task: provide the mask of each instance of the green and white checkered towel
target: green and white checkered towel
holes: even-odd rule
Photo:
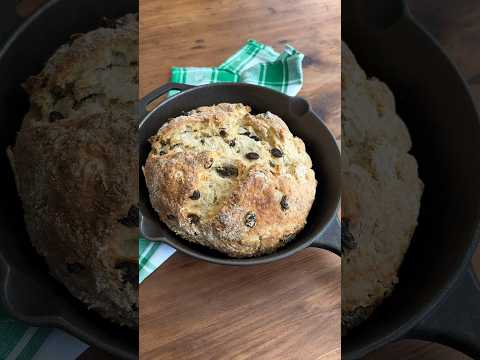
[[[208,68],[188,68],[176,67],[172,68],[171,81],[177,83],[183,83],[191,85],[201,85],[222,82],[235,82],[248,83],[267,87],[294,97],[301,89],[303,82],[302,62],[304,55],[298,52],[292,47],[287,44],[281,55],[270,47],[250,39],[240,50],[218,67]]]
[[[75,359],[88,348],[88,345],[61,330],[56,329],[33,327],[13,319],[0,308],[0,359],[5,360],[39,360],[62,359]]]
[[[50,332],[50,329],[46,328],[41,328],[31,327],[11,318],[7,314],[3,314],[0,307],[0,359],[23,359],[27,360],[31,359],[43,343]]]
[[[241,49],[219,66],[211,68],[173,67],[171,73],[171,81],[175,83],[183,83],[191,85],[201,85],[222,82],[235,82],[248,83],[267,87],[291,96],[297,95],[303,84],[303,78],[302,63],[304,55],[289,45],[280,54],[272,48],[254,40],[249,40]],[[139,246],[139,279],[140,283],[164,262],[170,256],[176,251],[169,246],[161,243],[140,239]],[[177,91],[168,94],[173,96]]]

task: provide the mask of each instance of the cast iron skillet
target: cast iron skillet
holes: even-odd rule
[[[11,36],[0,52],[0,168],[2,172],[2,183],[0,193],[0,306],[16,318],[37,326],[60,327],[88,343],[124,358],[135,359],[138,355],[138,333],[115,325],[95,314],[78,301],[60,284],[50,276],[42,258],[38,256],[30,244],[23,220],[23,212],[14,181],[5,153],[7,146],[14,144],[21,121],[29,106],[28,99],[21,87],[21,83],[41,70],[45,62],[60,45],[68,41],[71,34],[88,31],[99,27],[103,16],[116,18],[128,13],[138,12],[138,2],[134,0],[116,0],[114,7],[110,2],[93,0],[73,1],[51,1],[20,25],[20,21],[14,13],[15,1],[2,2],[1,17],[8,15],[9,24],[19,26],[17,31]],[[4,23],[2,18],[0,24]]]
[[[398,111],[410,130],[413,142],[413,154],[418,160],[420,176],[425,184],[418,227],[400,274],[400,282],[390,299],[376,311],[373,317],[342,340],[342,359],[356,359],[385,344],[399,339],[416,338],[439,342],[453,347],[475,358],[480,359],[480,288],[470,265],[471,257],[477,244],[480,207],[480,153],[477,148],[480,141],[480,122],[468,89],[458,72],[436,43],[413,19],[402,0],[356,0],[344,2],[342,9],[342,36],[368,74],[384,80],[394,92],[398,105]]]
[[[311,109],[307,101],[299,97],[291,97],[266,88],[248,84],[223,83],[195,87],[179,84],[166,84],[145,97],[140,103],[141,122],[139,126],[140,204],[140,231],[145,238],[166,243],[196,258],[216,263],[230,265],[255,265],[269,262],[289,256],[309,246],[321,248],[340,254],[340,226],[335,214],[340,198],[340,153],[332,135],[320,119]],[[167,228],[158,218],[150,203],[143,174],[141,169],[151,149],[148,141],[169,118],[175,117],[200,106],[217,104],[223,102],[250,104],[256,114],[270,111],[279,116],[286,122],[293,134],[303,139],[306,144],[307,151],[311,157],[318,182],[316,198],[305,227],[288,245],[272,254],[254,258],[240,259],[230,258],[218,252],[182,240]],[[184,91],[164,101],[148,114],[146,108],[148,104],[172,89]]]

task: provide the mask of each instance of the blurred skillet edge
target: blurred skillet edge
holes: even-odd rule
[[[138,339],[137,332],[117,326],[87,310],[86,306],[71,296],[66,289],[49,275],[41,259],[30,245],[23,221],[23,212],[15,187],[12,174],[4,150],[15,142],[15,138],[23,117],[28,109],[28,99],[20,86],[29,76],[37,74],[57,48],[68,41],[71,34],[93,30],[99,27],[102,17],[117,18],[128,13],[138,12],[138,1],[126,0],[116,1],[114,7],[107,1],[101,2],[90,0],[79,2],[64,0],[53,0],[40,7],[34,14],[24,21],[9,11],[15,10],[14,0],[6,0],[3,15],[9,17],[18,28],[9,38],[0,52],[0,77],[3,81],[0,85],[0,167],[7,169],[1,189],[2,204],[0,208],[0,269],[1,288],[0,295],[1,305],[13,316],[35,326],[49,326],[61,328],[86,342],[122,358],[134,359],[138,357]],[[8,30],[2,30],[3,37]]]
[[[468,293],[480,304],[480,290],[469,269],[472,255],[478,243],[477,229],[480,212],[480,193],[477,188],[480,181],[480,156],[476,145],[480,142],[479,118],[466,83],[435,41],[414,21],[404,1],[352,0],[342,4],[342,39],[350,46],[360,65],[368,74],[386,82],[395,95],[400,116],[406,123],[411,133],[413,144],[412,154],[418,159],[420,176],[426,185],[418,227],[400,273],[401,280],[393,294],[376,312],[374,316],[342,339],[342,358],[357,359],[390,342],[404,338],[422,338],[455,347],[475,358],[480,357],[479,340],[474,333],[473,313],[478,311],[460,295]],[[458,321],[449,320],[456,313]],[[458,306],[462,310],[452,309],[452,305]]]

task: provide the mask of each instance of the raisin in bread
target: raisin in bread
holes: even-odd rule
[[[386,85],[375,78],[369,79],[359,66],[347,45],[342,43],[342,179],[343,183],[342,200],[342,328],[344,333],[366,319],[372,312],[393,290],[398,280],[398,272],[416,227],[423,187],[423,183],[418,176],[416,159],[410,155],[411,141],[407,127],[396,113],[394,97]]]
[[[14,147],[9,150],[9,157],[16,176],[17,186],[24,207],[26,225],[33,245],[45,258],[53,275],[66,285],[72,294],[102,315],[120,324],[134,327],[138,327],[138,207],[138,194],[136,124],[134,105],[137,95],[138,22],[135,15],[128,15],[115,22],[111,28],[101,28],[83,35],[76,36],[70,44],[63,45],[49,60],[40,74],[29,79],[25,87],[30,96],[31,107],[23,122]]]
[[[164,223],[182,238],[214,249],[233,257],[250,257],[272,252],[289,241],[303,228],[315,197],[316,181],[310,158],[301,139],[293,136],[284,122],[277,116],[269,112],[257,115],[250,114],[250,107],[239,104],[224,104],[213,106],[201,107],[184,116],[180,116],[167,122],[150,141],[152,148],[144,167],[144,173],[152,205]]]

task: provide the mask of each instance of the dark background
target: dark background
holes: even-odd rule
[[[456,65],[469,85],[477,107],[480,110],[480,53],[479,49],[480,39],[480,2],[476,0],[407,0],[410,10],[419,22],[433,35]],[[420,341],[402,341],[387,346],[369,355],[366,359],[371,360],[396,359],[455,360],[472,359],[452,349],[441,345]],[[478,249],[473,260],[477,276],[480,276],[480,249]]]

